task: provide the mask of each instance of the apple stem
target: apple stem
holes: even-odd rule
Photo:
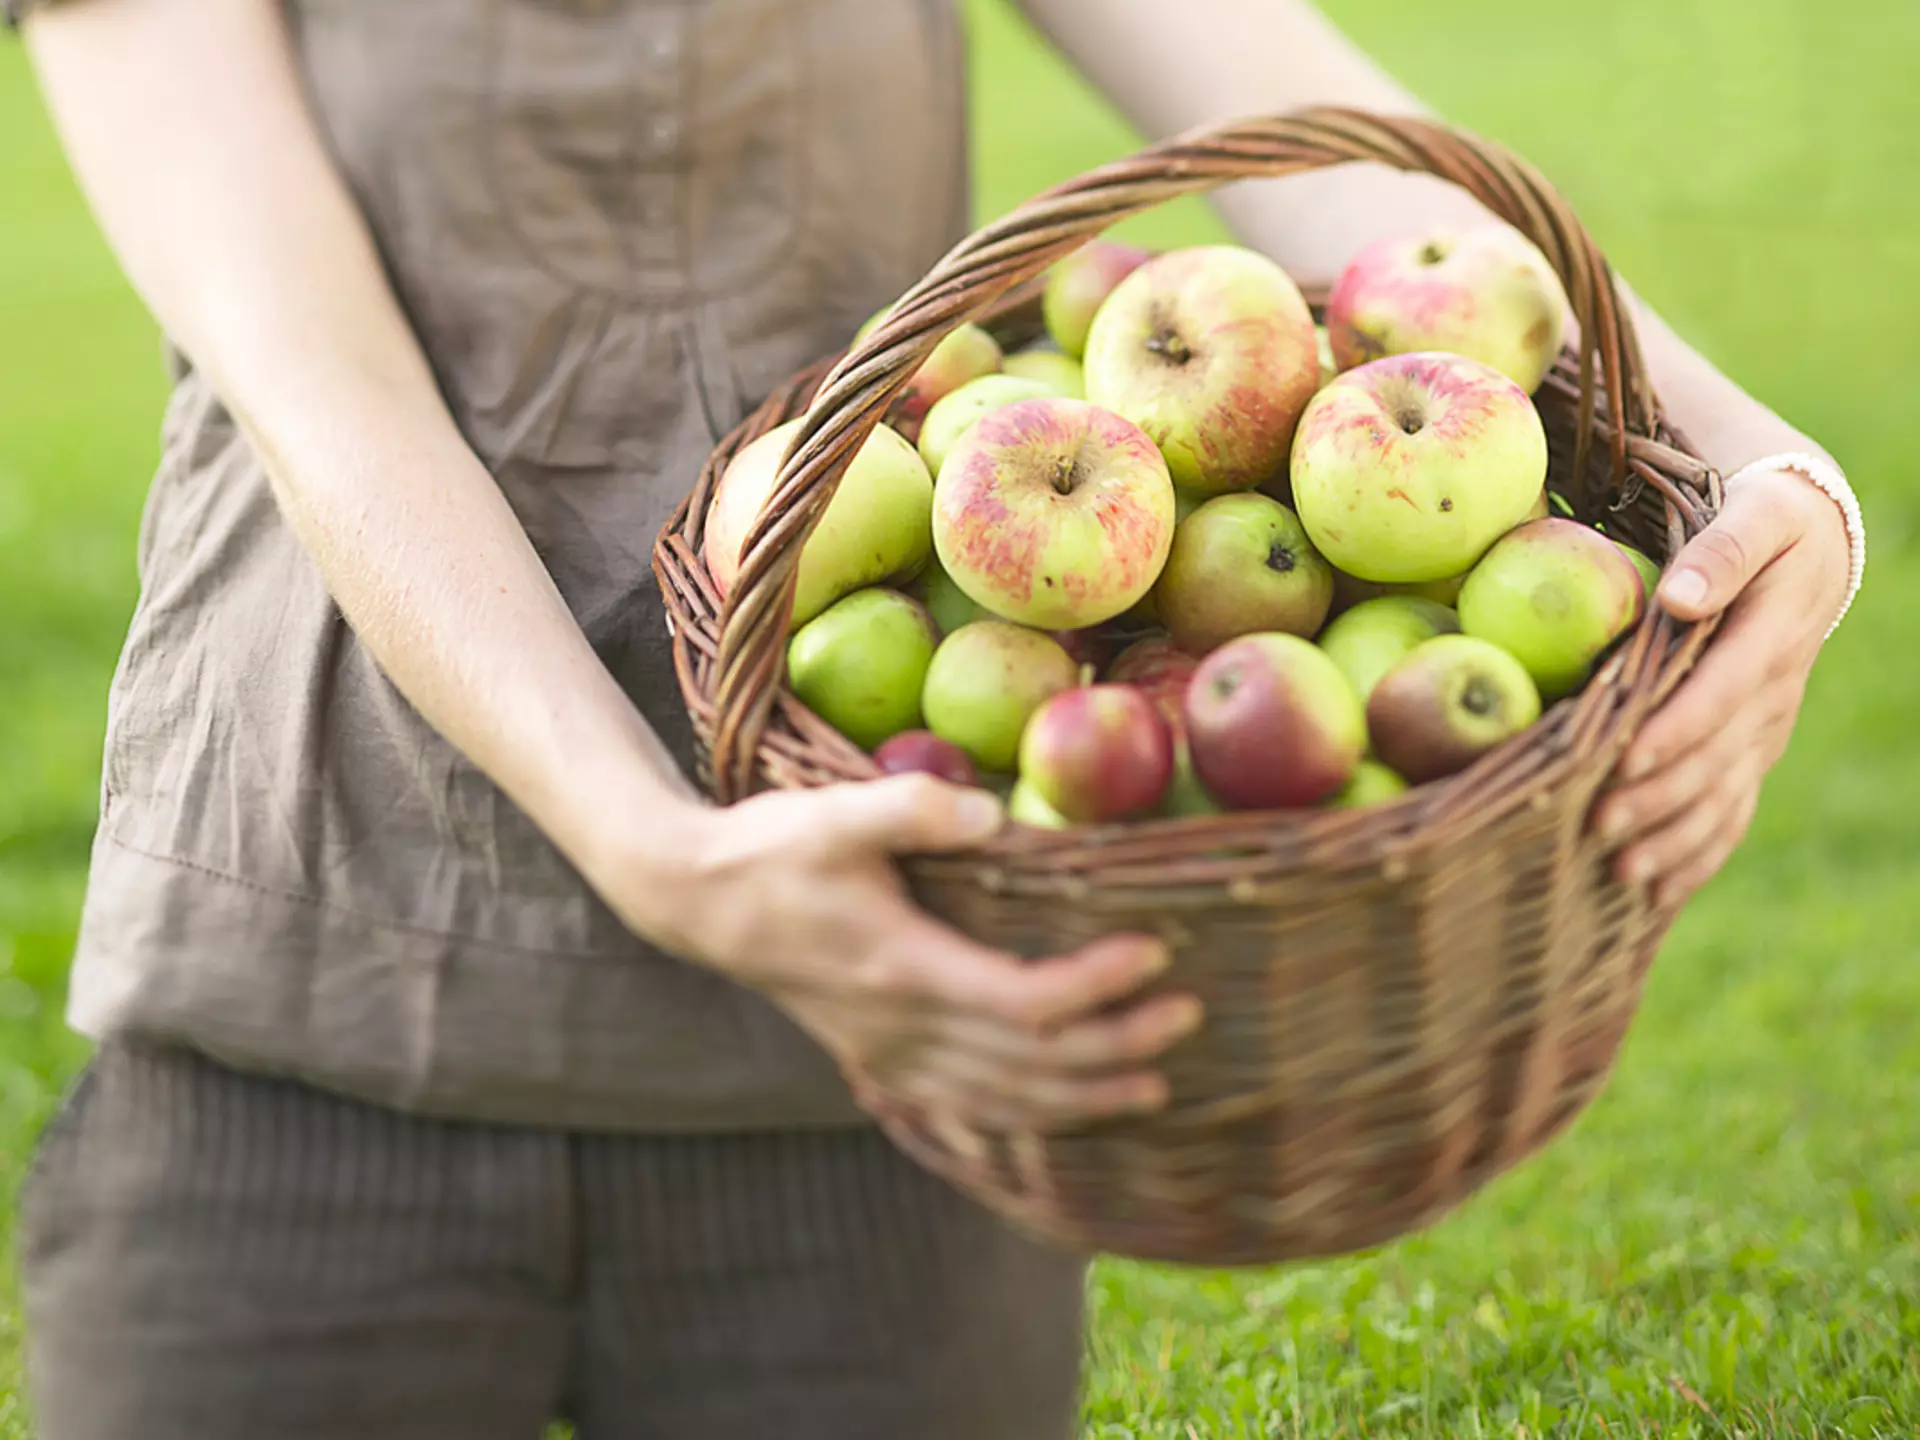
[[[1289,573],[1296,567],[1296,557],[1290,549],[1283,545],[1276,544],[1270,550],[1267,560],[1268,568],[1278,573]]]
[[[1174,330],[1164,328],[1155,332],[1147,341],[1146,348],[1150,353],[1172,361],[1175,365],[1183,365],[1191,359],[1191,351]]]
[[[1076,478],[1077,464],[1073,458],[1063,457],[1057,461],[1052,483],[1056,493],[1064,496],[1073,493]]]

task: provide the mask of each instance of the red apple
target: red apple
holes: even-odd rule
[[[1364,249],[1341,275],[1328,300],[1327,322],[1333,355],[1342,370],[1390,354],[1446,350],[1493,366],[1529,394],[1537,389],[1560,352],[1567,306],[1559,279],[1541,251],[1508,225],[1495,223],[1459,232],[1445,231],[1384,239]]]
[[[911,730],[894,735],[874,751],[874,760],[885,774],[926,773],[960,786],[976,786],[980,783],[978,774],[969,756],[960,747],[925,730]]]
[[[1045,702],[1028,723],[1020,744],[1020,776],[1053,810],[1075,823],[1105,823],[1147,814],[1159,806],[1171,782],[1174,760],[1172,735],[1162,715],[1147,695],[1128,685],[1095,685],[1066,691]]]
[[[1313,806],[1345,787],[1367,746],[1365,713],[1351,685],[1331,658],[1308,641],[1285,633],[1242,636],[1217,650],[1201,664],[1190,682],[1185,706],[1186,730],[1194,771],[1210,796],[1231,810],[1258,810]]]
[[[1240,247],[1214,245],[1174,251],[1143,264],[1124,280],[1095,317],[1084,360],[1088,398],[1139,425],[1160,446],[1176,484],[1208,495],[1253,489],[1283,477],[1296,424],[1319,383],[1319,361],[1312,314],[1294,282],[1270,259]]]
[[[1135,426],[1087,402],[1051,397],[1018,402],[989,412],[967,430],[947,457],[934,490],[932,533],[941,565],[963,592],[994,615],[1042,630],[1077,630],[1096,625],[1127,611],[1150,589],[1165,563],[1175,524],[1175,497],[1165,462],[1151,440]]]
[[[1187,687],[1200,662],[1166,637],[1149,637],[1133,643],[1114,660],[1106,675],[1108,683],[1131,685],[1143,691],[1159,708],[1177,735],[1184,735],[1184,706]]]
[[[1076,360],[1084,353],[1090,328],[1097,312],[1119,283],[1152,256],[1150,250],[1097,238],[1055,264],[1050,270],[1042,300],[1043,317],[1050,335],[1065,355]]]
[[[1291,478],[1296,508],[1314,544],[1336,567],[1359,579],[1388,584],[1442,581],[1468,571],[1498,538],[1521,523],[1540,497],[1549,460],[1544,425],[1529,396],[1496,370],[1460,356],[1427,353],[1388,357],[1345,372],[1312,398],[1294,444]]]
[[[1535,722],[1540,714],[1540,696],[1522,664],[1495,644],[1466,635],[1450,633],[1420,643],[1376,684],[1368,701],[1367,722],[1375,753],[1385,765],[1415,785],[1453,774]]]

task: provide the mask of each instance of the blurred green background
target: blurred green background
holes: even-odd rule
[[[1448,117],[1511,144],[1556,179],[1637,288],[1726,369],[1837,452],[1860,487],[1874,533],[1874,568],[1861,604],[1820,665],[1794,751],[1775,776],[1751,840],[1672,937],[1614,1085],[1567,1140],[1427,1235],[1342,1263],[1226,1277],[1109,1264],[1096,1276],[1085,1435],[1092,1437],[1903,1435],[1920,1431],[1920,910],[1908,898],[1920,827],[1920,771],[1911,742],[1920,678],[1898,638],[1920,577],[1911,555],[1913,423],[1906,394],[1920,315],[1920,93],[1910,83],[1920,15],[1912,0],[1629,0],[1573,7],[1503,0],[1328,0],[1347,30]],[[84,1053],[60,1026],[64,974],[94,817],[105,687],[134,595],[133,538],[164,396],[155,336],[97,238],[47,131],[19,46],[0,43],[0,1184],[11,1194],[39,1125]],[[1135,142],[998,0],[974,0],[980,214],[986,216]],[[12,1293],[0,1280],[0,1437],[27,1436]],[[1167,244],[1220,233],[1197,202],[1136,225]]]

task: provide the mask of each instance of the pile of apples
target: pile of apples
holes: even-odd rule
[[[1001,790],[1016,821],[1050,828],[1232,810],[1372,805],[1459,770],[1538,720],[1543,705],[1575,691],[1642,612],[1658,573],[1647,557],[1552,510],[1545,429],[1532,397],[1561,349],[1566,308],[1559,282],[1538,250],[1507,226],[1384,240],[1357,255],[1331,294],[1323,327],[1281,267],[1242,247],[1209,245],[1158,253],[1096,240],[1053,268],[1043,304],[1050,342],[1009,356],[983,328],[962,325],[935,349],[857,455],[800,556],[787,666],[796,696],[891,772],[920,771]],[[705,560],[722,595],[737,579],[743,539],[768,499],[797,419],[741,449],[720,477],[705,534]]]

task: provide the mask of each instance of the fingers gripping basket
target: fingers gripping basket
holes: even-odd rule
[[[1037,1235],[1072,1249],[1203,1264],[1260,1263],[1363,1249],[1430,1221],[1555,1135],[1604,1083],[1667,921],[1644,889],[1619,886],[1585,820],[1629,736],[1691,663],[1707,635],[1653,612],[1616,650],[1590,687],[1470,770],[1375,810],[1228,815],[1065,832],[1012,831],[981,854],[909,858],[907,882],[926,908],[979,939],[1036,958],[1123,930],[1162,934],[1176,957],[1165,985],[1199,994],[1209,1022],[1167,1062],[1174,1102],[1163,1114],[1060,1135],[981,1133],[894,1109],[878,1117],[907,1153]],[[965,320],[1013,325],[1043,270],[1115,221],[1169,199],[1233,181],[1368,160],[1457,182],[1539,245],[1561,276],[1577,321],[1576,342],[1537,397],[1551,437],[1552,485],[1583,518],[1663,556],[1706,523],[1718,503],[1717,480],[1663,421],[1611,270],[1577,219],[1537,172],[1493,145],[1428,123],[1319,109],[1186,135],[1057,187],[960,243],[852,353],[796,377],[721,445],[655,552],[686,698],[710,759],[710,789],[724,803],[766,787],[805,787],[874,776],[872,761],[794,700],[784,683],[784,646],[800,547],[850,458],[936,343]],[[807,412],[724,605],[698,556],[717,473],[744,442]]]

